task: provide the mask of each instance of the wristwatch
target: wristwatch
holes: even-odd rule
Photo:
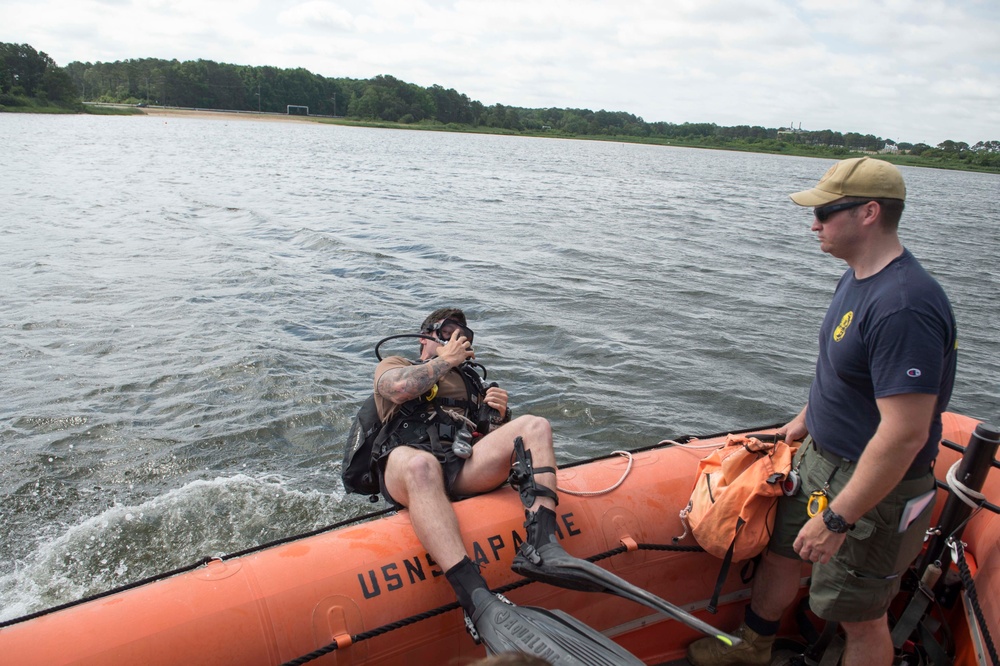
[[[492,425],[497,426],[509,423],[512,417],[512,412],[509,405],[506,410],[503,418],[499,418],[499,412],[500,411],[496,410],[496,416],[491,416],[490,421]]]
[[[842,534],[855,527],[855,525],[847,523],[845,519],[840,515],[836,513],[829,508],[826,508],[822,515],[825,526],[831,531],[835,533]]]

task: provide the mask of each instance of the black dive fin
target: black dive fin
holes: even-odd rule
[[[557,543],[548,543],[535,550],[525,543],[514,559],[512,569],[517,573],[527,578],[557,586],[575,590],[604,592],[625,598],[663,613],[696,630],[732,646],[742,642],[739,638],[721,631],[671,603],[643,589],[628,582],[591,562],[571,556]]]
[[[476,641],[484,644],[489,655],[513,652],[519,652],[537,656],[549,662],[574,666],[643,666],[643,662],[607,637],[563,612],[525,606],[516,606],[501,596],[482,588],[473,591],[474,612],[472,617],[466,616],[467,629]]]

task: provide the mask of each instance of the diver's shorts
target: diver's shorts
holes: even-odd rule
[[[453,452],[450,441],[441,441],[439,447],[434,447],[429,439],[425,438],[421,441],[387,447],[377,461],[380,491],[386,501],[398,508],[404,506],[393,499],[385,486],[384,477],[386,464],[390,453],[399,446],[408,446],[415,449],[427,451],[433,454],[442,467],[444,485],[444,489],[448,497],[453,501],[464,498],[453,494],[452,487],[466,460],[459,457]]]
[[[857,521],[839,550],[827,564],[813,564],[809,595],[811,609],[821,618],[832,621],[853,622],[877,619],[883,615],[898,592],[902,575],[920,552],[931,517],[933,500],[922,506],[919,500],[936,489],[932,470],[928,467],[925,473],[901,481],[879,504]],[[806,509],[810,493],[827,485],[830,499],[834,498],[844,487],[854,471],[855,463],[820,452],[810,438],[806,438],[796,455],[793,464],[801,478],[800,490],[794,497],[780,497],[769,550],[780,556],[799,559],[792,546],[801,528],[809,519]]]

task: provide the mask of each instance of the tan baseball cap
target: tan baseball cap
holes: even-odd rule
[[[883,160],[862,157],[842,160],[830,168],[814,188],[789,195],[793,202],[801,206],[815,207],[824,205],[845,197],[857,197],[884,198],[905,200],[906,189],[901,173],[894,165]]]

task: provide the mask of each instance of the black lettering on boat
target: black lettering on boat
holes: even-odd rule
[[[366,573],[371,582],[372,586],[371,590],[368,589],[364,574],[357,574],[364,598],[369,599],[380,595],[381,593],[380,587],[376,578],[375,570],[370,570]]]
[[[495,535],[488,538],[488,542],[493,555],[493,561],[499,561],[499,551],[504,548],[504,542],[501,535]]]
[[[480,544],[476,541],[474,541],[472,550],[473,554],[472,560],[479,566],[484,566],[489,564],[489,560],[487,557],[485,552]]]
[[[428,552],[385,564],[357,575],[362,595],[366,600],[381,596],[383,588],[390,592],[427,581],[428,575],[433,579],[445,574]],[[479,540],[474,540],[471,545],[471,559],[480,567],[500,561],[509,543],[511,548],[516,551],[524,541],[524,536],[516,530],[511,530],[509,542],[502,533],[486,536]],[[583,532],[575,525],[573,512],[559,515],[556,527],[556,535],[560,540],[579,535]]]
[[[419,557],[415,557],[411,560],[407,559],[403,561],[405,571],[408,576],[410,584],[415,584],[419,578],[420,581],[426,580],[426,575]]]
[[[430,568],[431,574],[434,578],[444,575],[444,573],[437,565],[429,553],[425,553],[425,558]]]
[[[401,576],[397,573],[388,573],[391,571],[395,572],[398,568],[397,563],[391,563],[381,567],[382,573],[387,585],[386,587],[387,591],[393,591],[403,587],[403,581]]]
[[[574,522],[570,519],[574,518],[572,513],[568,513],[566,514],[562,514],[561,517],[562,521],[566,528],[567,532],[570,536],[575,536],[581,533],[581,530],[574,528]],[[562,536],[560,533],[560,539]]]

